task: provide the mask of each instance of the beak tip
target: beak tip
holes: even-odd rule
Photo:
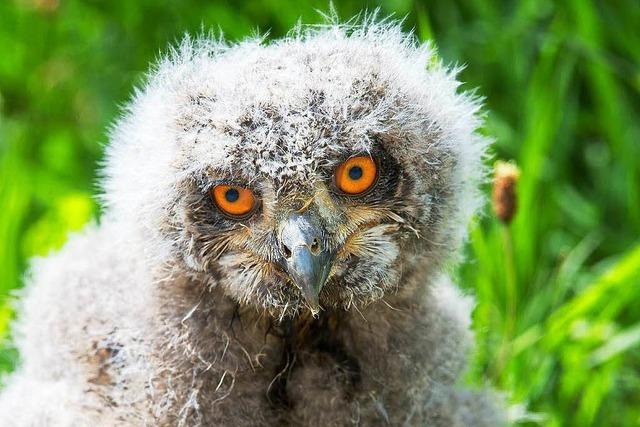
[[[321,308],[319,302],[319,295],[324,286],[327,279],[331,261],[331,254],[327,252],[316,255],[312,254],[307,248],[302,248],[294,251],[293,256],[286,264],[286,269],[293,283],[301,293],[301,296],[313,313],[319,312]]]
[[[314,312],[320,311],[320,307],[319,300],[318,296],[310,297],[305,295],[305,300],[310,309]]]
[[[322,310],[321,306],[316,302],[317,303],[312,303],[307,301],[307,306],[311,313],[314,317]]]

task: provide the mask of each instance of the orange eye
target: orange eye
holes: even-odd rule
[[[378,172],[376,163],[370,156],[357,156],[347,160],[337,167],[335,174],[335,183],[338,189],[343,192],[350,195],[357,195],[363,193],[372,188],[376,181]]]
[[[220,184],[214,187],[211,191],[214,200],[217,206],[226,214],[231,216],[242,217],[251,213],[255,207],[256,203],[256,200],[251,190],[240,187]]]

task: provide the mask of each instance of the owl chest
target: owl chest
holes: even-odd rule
[[[323,418],[320,414],[331,413],[332,417],[344,412],[340,417],[348,417],[361,387],[361,370],[359,360],[348,351],[335,329],[337,325],[336,319],[327,316],[316,319],[301,320],[284,324],[274,333],[278,334],[280,345],[279,352],[274,355],[277,362],[273,365],[272,380],[268,386],[266,396],[269,408],[289,422],[308,424],[313,424]]]
[[[360,364],[356,357],[348,352],[345,346],[332,326],[332,319],[315,319],[309,324],[291,324],[281,339],[281,349],[277,366],[274,373],[274,381],[271,385],[267,394],[271,405],[283,409],[288,409],[308,399],[318,400],[325,393],[333,399],[350,400],[359,388],[361,379]]]
[[[203,387],[200,397],[199,406],[210,424],[215,424],[222,414],[234,412],[239,425],[343,425],[346,420],[364,420],[366,413],[373,420],[386,419],[386,410],[380,410],[376,399],[385,394],[385,385],[378,380],[386,369],[375,364],[367,354],[380,352],[375,348],[375,342],[360,335],[348,319],[335,314],[325,313],[317,318],[298,319],[281,322],[276,325],[261,322],[241,312],[233,321],[224,321],[230,327],[224,334],[233,337],[218,358],[218,363],[203,373]]]

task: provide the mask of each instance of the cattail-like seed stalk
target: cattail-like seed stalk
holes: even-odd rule
[[[506,162],[498,161],[495,166],[494,171],[494,175],[492,197],[494,211],[497,217],[505,224],[510,224],[517,211],[517,183],[521,172],[515,164]]]

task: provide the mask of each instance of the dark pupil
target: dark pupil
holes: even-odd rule
[[[348,172],[349,177],[353,180],[357,180],[361,178],[363,174],[363,169],[359,166],[355,166],[351,168],[350,168]]]
[[[239,198],[239,193],[237,189],[228,189],[225,193],[225,198],[227,201],[232,203],[237,201]]]

